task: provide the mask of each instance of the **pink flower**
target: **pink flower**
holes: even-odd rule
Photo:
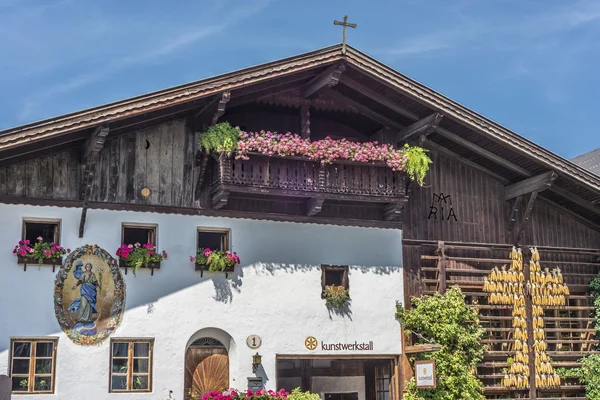
[[[137,248],[138,247],[140,247],[140,243],[138,242],[137,242],[133,245]]]
[[[25,248],[22,247],[19,251],[19,253],[23,258],[26,254],[26,252]]]
[[[34,253],[34,249],[33,248],[29,248],[26,250],[30,253]]]
[[[203,255],[206,257],[208,257],[212,252],[213,251],[209,248],[207,248],[203,251]]]
[[[127,247],[131,249],[134,247],[132,244],[129,244]]]
[[[191,256],[190,257],[190,262],[195,263],[196,262],[196,258]]]
[[[168,256],[166,251],[164,249],[162,252],[162,257],[163,259],[167,259]]]
[[[38,236],[37,239],[37,241],[43,241],[43,238],[40,236]]]
[[[71,249],[67,248],[67,253],[71,253]]]

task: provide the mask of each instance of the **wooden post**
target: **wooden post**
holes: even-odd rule
[[[438,241],[438,273],[439,285],[438,290],[441,294],[445,293],[447,289],[446,268],[446,263],[444,247],[444,241]]]
[[[300,359],[301,365],[301,389],[304,393],[304,391],[312,391],[312,387],[311,366],[311,360]]]
[[[527,341],[529,361],[528,363],[530,372],[529,383],[529,400],[536,400],[537,398],[536,382],[535,377],[535,353],[533,347],[534,343],[532,301],[532,296],[527,292],[525,296],[525,301],[527,325],[527,334],[528,338]],[[530,282],[530,276],[531,274],[529,262],[525,262],[525,258],[523,261],[524,267],[525,282]]]

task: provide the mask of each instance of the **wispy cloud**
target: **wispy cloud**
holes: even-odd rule
[[[183,24],[179,26],[172,25],[159,27],[166,33],[153,41],[145,42],[138,45],[144,49],[124,55],[117,54],[124,51],[118,47],[114,49],[114,55],[110,52],[97,55],[99,59],[112,61],[99,63],[86,72],[77,75],[63,82],[47,87],[28,97],[24,103],[18,118],[21,122],[30,119],[36,112],[40,105],[57,95],[76,90],[91,84],[118,72],[139,65],[159,60],[167,56],[180,52],[196,43],[221,32],[260,11],[268,5],[269,0],[260,0],[245,3],[244,6],[239,6],[232,10],[224,10],[222,2],[217,3],[216,8],[221,14],[204,15],[203,21],[187,27]],[[210,25],[204,21],[219,21]]]

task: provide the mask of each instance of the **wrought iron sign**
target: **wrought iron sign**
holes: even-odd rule
[[[430,210],[428,217],[429,220],[434,219],[434,220],[449,221],[453,220],[457,222],[458,220],[452,204],[451,195],[446,195],[442,192],[438,193],[434,193]]]

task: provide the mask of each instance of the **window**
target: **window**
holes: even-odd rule
[[[343,286],[347,290],[349,290],[348,266],[338,266],[322,265],[322,295],[324,296],[326,286]]]
[[[111,357],[110,392],[129,392],[140,391],[147,392],[151,391],[152,361],[153,339],[120,339],[111,341]]]
[[[29,240],[33,246],[33,244],[38,241],[37,237],[42,237],[44,242],[54,242],[60,245],[60,220],[25,219],[23,221],[23,232],[22,236],[24,240]]]
[[[122,226],[122,244],[133,244],[138,243],[143,244],[150,243],[156,246],[156,239],[157,225],[145,224],[134,224],[124,223]]]
[[[54,393],[54,383],[55,361],[57,338],[48,338],[30,339],[24,338],[22,339],[11,339],[10,368],[10,374],[12,382],[12,392],[17,393]]]
[[[388,365],[375,366],[376,391],[376,400],[390,400],[390,366]]]
[[[230,230],[226,229],[198,228],[197,237],[197,248],[209,248],[212,250],[218,250],[225,251],[230,250]]]

